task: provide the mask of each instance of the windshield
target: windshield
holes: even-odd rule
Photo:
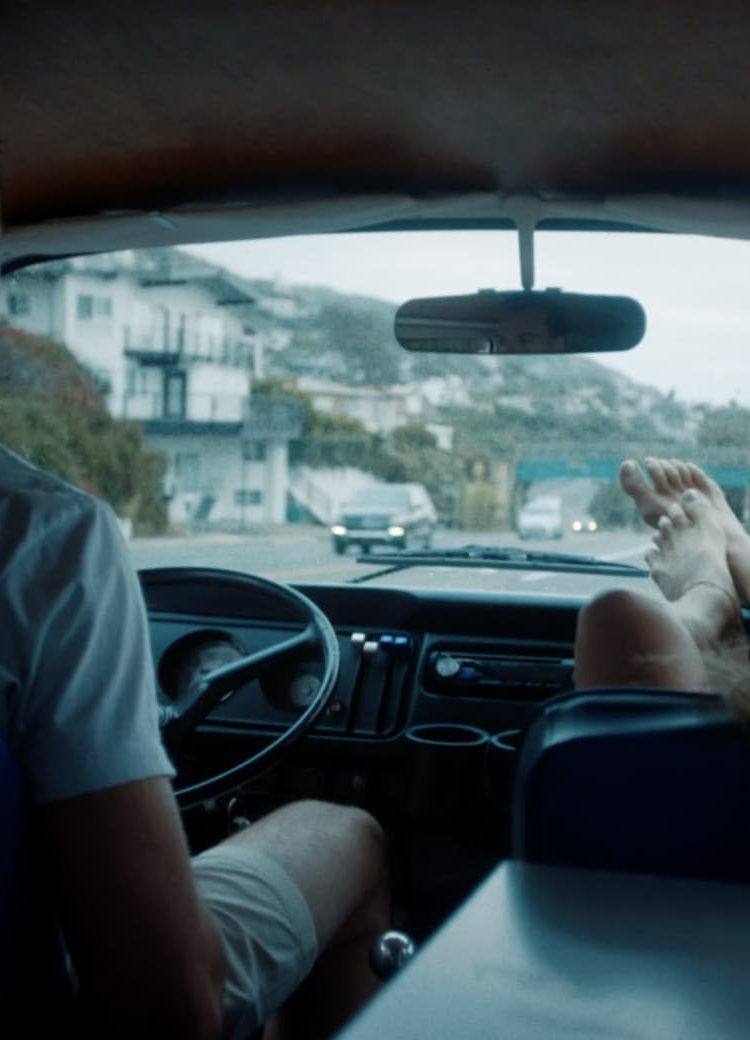
[[[746,519],[750,433],[750,263],[750,245],[737,241],[638,233],[539,232],[536,237],[536,287],[633,296],[646,308],[648,332],[639,347],[626,353],[564,356],[457,356],[407,353],[394,341],[395,309],[408,298],[520,287],[517,237],[509,231],[340,234],[131,252],[60,261],[26,269],[0,283],[3,353],[0,441],[113,504],[139,567],[194,564],[261,572],[284,580],[347,581],[381,570],[377,556],[405,549],[523,545],[640,564],[650,536],[617,486],[617,466],[625,456],[685,457],[706,467],[721,484],[737,513]],[[379,576],[378,583],[509,590],[539,595],[589,593],[614,581],[588,574],[435,566]],[[415,514],[408,524],[379,521],[375,513],[409,505]],[[344,510],[355,505],[373,509],[373,516],[348,520]]]

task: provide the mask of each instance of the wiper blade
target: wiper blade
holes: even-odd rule
[[[581,573],[593,572],[603,575],[627,575],[637,577],[649,577],[649,571],[641,566],[592,556],[525,549],[513,546],[495,547],[469,545],[458,548],[441,550],[407,550],[378,554],[377,563],[384,565],[380,570],[352,579],[352,583],[360,583],[385,574],[416,567],[445,566],[464,568],[490,568],[524,570],[536,569],[554,572]],[[369,555],[361,555],[356,558],[358,563],[375,564],[375,559]]]

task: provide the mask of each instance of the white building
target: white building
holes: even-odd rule
[[[387,433],[398,427],[419,420],[423,415],[424,399],[420,389],[416,387],[391,386],[387,387],[371,387],[351,386],[325,381],[302,375],[295,380],[295,387],[309,396],[315,409],[320,412],[352,418],[360,421],[368,432]]]
[[[299,418],[290,402],[250,402],[253,351],[252,296],[241,279],[180,251],[161,249],[60,261],[27,270],[0,283],[0,315],[19,328],[63,342],[98,380],[113,416],[141,421],[148,446],[163,453],[168,461],[166,489],[170,499],[170,520],[189,527],[284,521],[286,516],[288,439],[299,434]]]

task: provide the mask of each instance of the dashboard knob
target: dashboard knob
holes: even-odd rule
[[[373,972],[379,979],[386,981],[398,972],[416,954],[416,946],[413,940],[406,933],[394,930],[389,930],[379,935],[372,944],[370,952],[370,966]]]
[[[449,678],[455,676],[459,671],[461,666],[460,662],[449,654],[442,654],[437,657],[435,664],[435,672],[442,678]]]

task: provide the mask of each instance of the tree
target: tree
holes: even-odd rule
[[[461,465],[457,454],[440,449],[434,435],[423,423],[411,422],[395,429],[388,434],[375,439],[369,458],[371,470],[382,479],[390,481],[421,483],[428,489],[440,516],[453,519],[455,515],[457,490],[461,475]]]
[[[700,447],[728,448],[741,450],[750,454],[750,410],[734,402],[726,406],[704,409],[702,420],[697,432],[697,440]]]
[[[35,465],[108,501],[119,514],[131,518],[138,529],[152,531],[162,530],[166,522],[166,510],[162,490],[165,461],[160,454],[145,451],[141,429],[137,424],[112,418],[93,379],[65,346],[48,339],[4,326],[0,330],[0,442]]]

